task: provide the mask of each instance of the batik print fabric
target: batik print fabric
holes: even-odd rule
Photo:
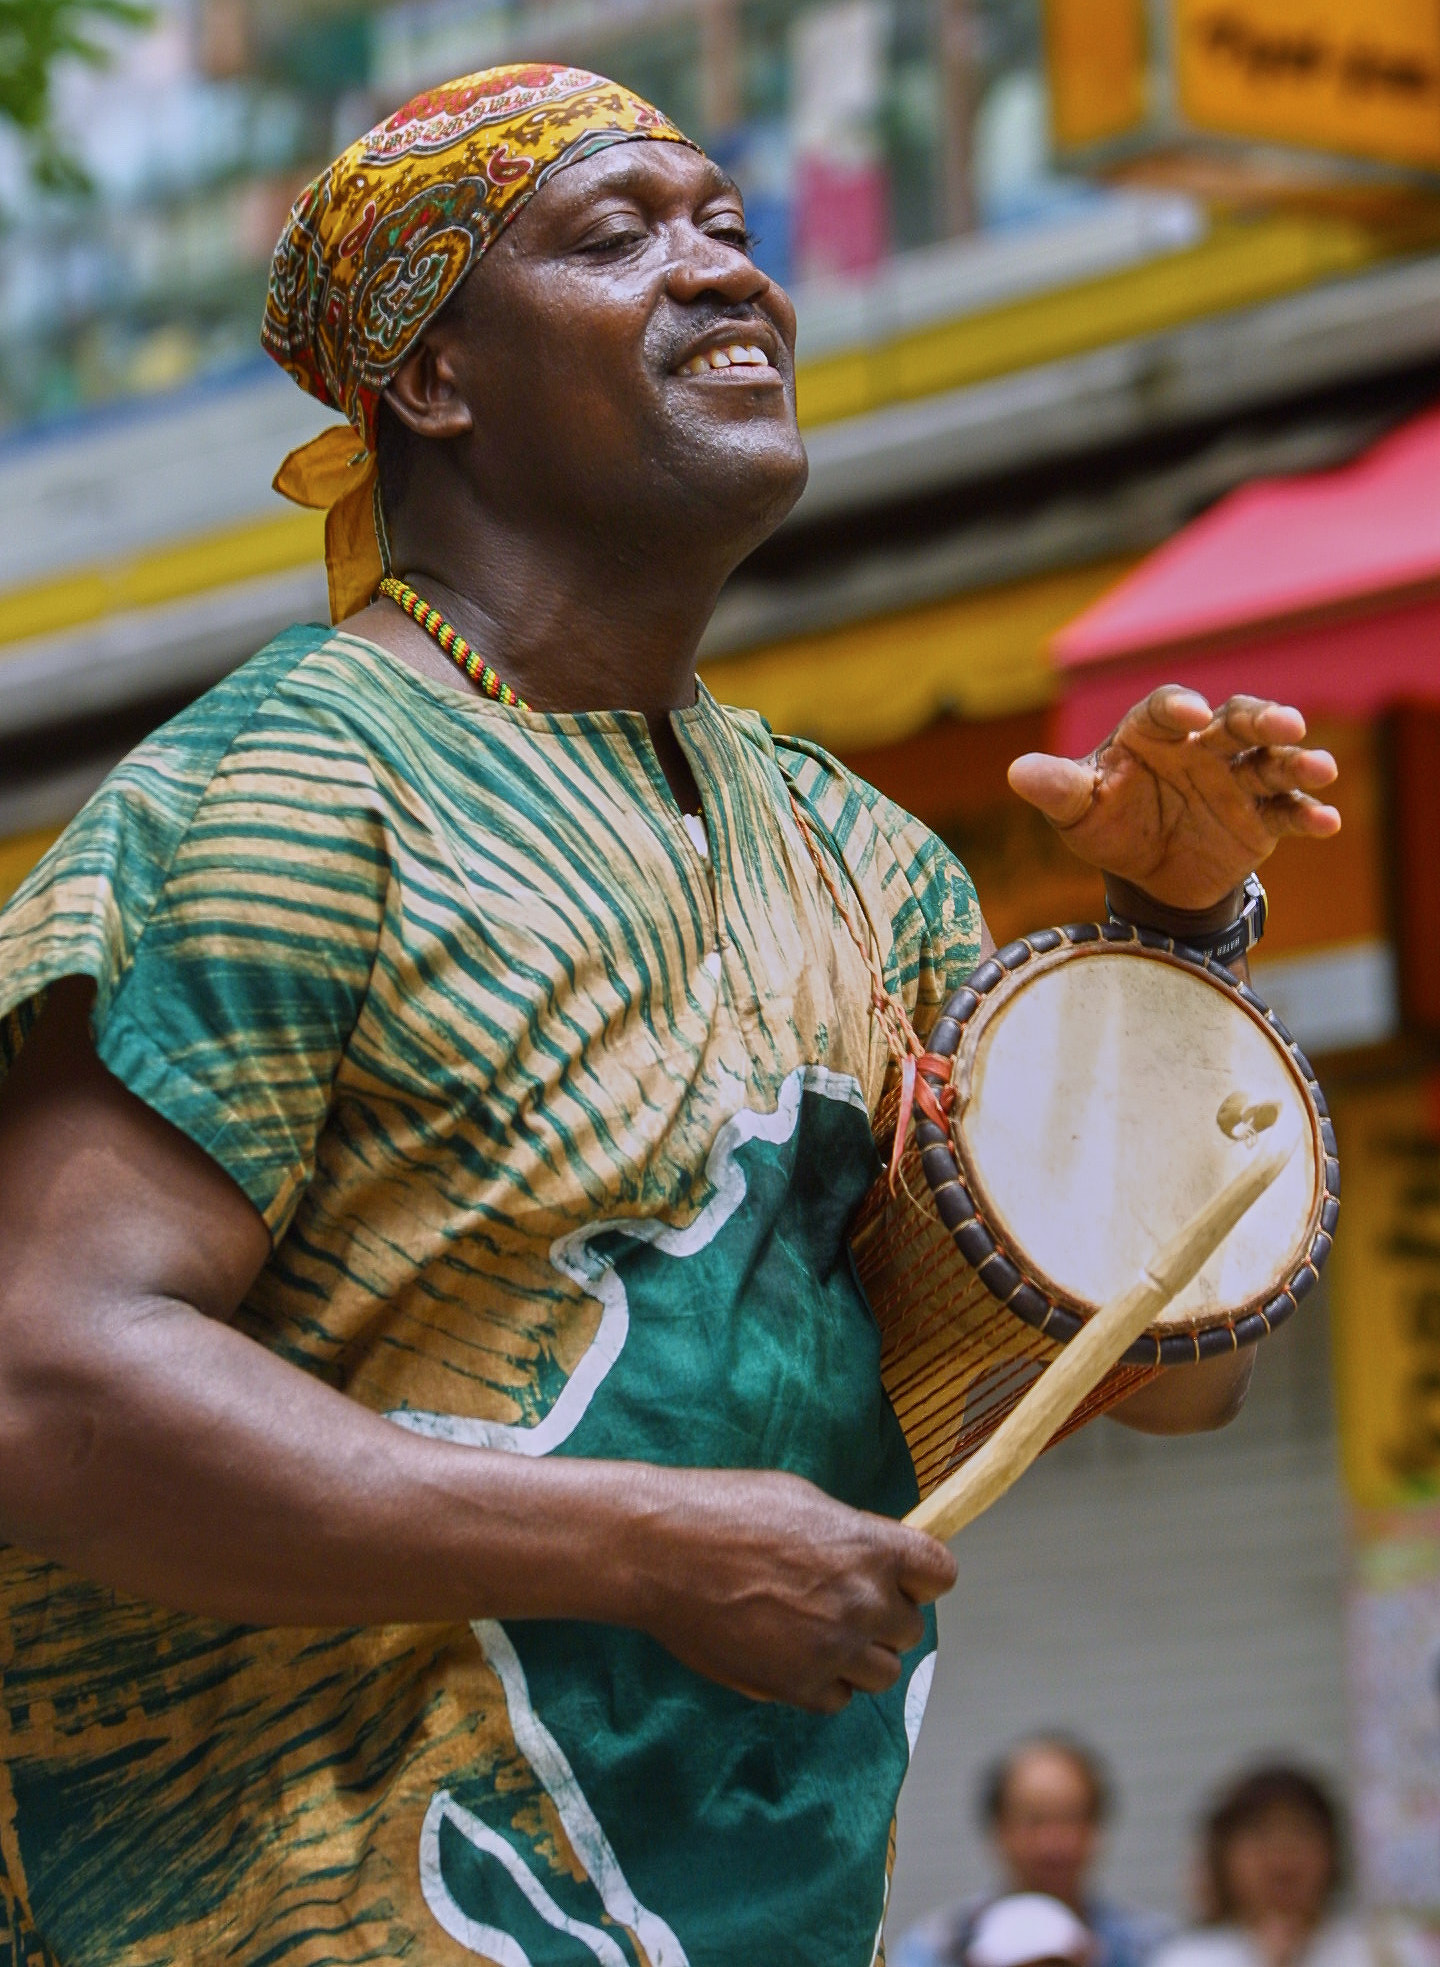
[[[847,1258],[846,1220],[877,1167],[869,1122],[886,1074],[865,968],[815,871],[788,806],[791,788],[878,925],[890,981],[922,1026],[976,953],[978,920],[969,881],[940,843],[816,750],[772,739],[759,719],[700,700],[674,721],[703,797],[709,852],[702,855],[671,800],[640,716],[518,713],[423,678],[345,634],[293,630],[142,747],[108,782],[0,917],[0,1003],[7,1060],[23,1042],[46,985],[69,973],[96,978],[95,1041],[107,1067],[223,1164],[266,1218],[276,1246],[238,1320],[255,1340],[415,1432],[515,1452],[791,1469],[851,1503],[900,1515],[916,1494],[907,1452],[877,1376],[878,1338]],[[933,1636],[907,1657],[898,1687],[827,1719],[745,1700],[694,1675],[643,1634],[563,1621],[314,1631],[243,1629],[162,1612],[12,1549],[0,1552],[0,1957],[57,1967],[401,1961],[443,1967],[871,1967],[882,1912],[892,1814],[933,1665]]]

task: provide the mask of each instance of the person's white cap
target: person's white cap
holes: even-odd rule
[[[1036,1892],[1004,1896],[983,1909],[977,1917],[965,1951],[966,1967],[1032,1967],[1033,1962],[1072,1961],[1076,1967],[1087,1967],[1093,1956],[1094,1946],[1091,1934],[1079,1918],[1059,1900]]]

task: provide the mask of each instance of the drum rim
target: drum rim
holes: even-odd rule
[[[1332,1245],[1339,1207],[1338,1151],[1327,1104],[1307,1058],[1281,1021],[1250,986],[1197,951],[1160,933],[1117,923],[1085,923],[1042,930],[1008,944],[980,964],[946,1002],[927,1042],[928,1053],[955,1062],[968,1029],[989,1021],[980,1015],[1000,985],[1037,958],[1080,952],[1100,942],[1170,959],[1230,991],[1281,1042],[1307,1103],[1323,1169],[1300,1261],[1276,1291],[1202,1330],[1147,1332],[1123,1355],[1125,1364],[1154,1367],[1188,1363],[1251,1346],[1286,1320],[1314,1286]],[[948,1131],[916,1113],[916,1143],[937,1212],[960,1251],[993,1296],[1029,1324],[1062,1345],[1082,1330],[1090,1315],[1022,1261],[989,1225]],[[948,1081],[926,1072],[927,1083],[940,1094]]]

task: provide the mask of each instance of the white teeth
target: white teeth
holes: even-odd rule
[[[680,366],[678,373],[683,376],[697,376],[709,370],[722,370],[737,366],[767,366],[769,358],[759,346],[737,344],[720,349],[712,349],[692,357]]]

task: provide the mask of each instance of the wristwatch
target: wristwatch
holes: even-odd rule
[[[1265,931],[1268,913],[1268,902],[1265,890],[1257,875],[1252,872],[1243,883],[1241,908],[1235,919],[1221,928],[1207,931],[1179,929],[1167,925],[1166,931],[1179,943],[1206,956],[1219,965],[1228,966],[1253,949],[1260,941]],[[1111,903],[1107,889],[1107,905],[1111,922],[1154,928],[1158,925],[1135,923],[1132,918],[1119,912]]]

